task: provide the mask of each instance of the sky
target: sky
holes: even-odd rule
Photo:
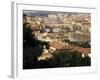
[[[73,12],[63,12],[51,11],[40,11],[36,10],[38,11],[34,10],[25,10],[22,12],[28,16],[47,16],[49,14],[58,14],[59,13],[71,15],[90,15],[90,13],[79,13],[75,12],[77,13]]]

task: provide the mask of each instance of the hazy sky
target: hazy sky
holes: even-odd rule
[[[24,10],[23,13],[29,16],[47,16],[49,14],[58,14],[59,13],[71,15],[90,15],[90,13],[84,13],[72,12],[63,12],[51,11],[42,11],[30,10]]]

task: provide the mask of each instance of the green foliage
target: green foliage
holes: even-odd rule
[[[23,60],[24,64],[24,69],[39,68],[46,68],[61,67],[69,67],[84,66],[90,66],[91,65],[91,61],[90,57],[86,56],[83,58],[81,54],[82,53],[76,52],[78,51],[71,52],[67,51],[63,52],[59,51],[59,52],[53,54],[53,57],[46,60],[37,61],[37,56],[40,56],[43,51],[42,50],[43,48],[39,46],[36,47],[28,46],[25,48],[24,49],[24,56],[23,54],[24,58]]]
[[[83,43],[79,46],[86,48],[90,48],[92,46],[88,43],[90,42],[85,42]]]
[[[32,35],[32,33],[30,29],[25,28],[23,32],[23,41],[24,39],[23,44],[23,69],[27,69],[42,68],[47,68],[62,67],[68,67],[83,66],[90,66],[91,64],[91,58],[87,56],[86,56],[83,58],[80,52],[74,51],[73,52],[69,51],[64,51],[58,50],[54,53],[53,54],[52,53],[53,57],[46,60],[38,61],[37,58],[39,56],[43,53],[43,46],[45,45],[47,49],[51,46],[46,42],[41,41],[36,39],[34,35]],[[71,42],[70,40],[66,39],[65,38],[64,42],[75,45],[80,46],[85,48],[89,48],[90,46],[88,42],[82,43],[81,44],[77,42]]]
[[[56,53],[50,62],[50,65],[53,65],[57,67],[69,67],[82,66],[90,66],[91,62],[90,58],[87,56],[84,58],[83,59],[81,54],[82,53],[80,53],[76,51],[72,52],[65,52],[61,53],[61,52],[57,54]]]
[[[91,46],[88,41],[84,42],[70,42],[71,45],[77,46],[85,48],[90,48]]]
[[[70,41],[71,40],[67,39],[62,40],[66,43],[70,43]]]

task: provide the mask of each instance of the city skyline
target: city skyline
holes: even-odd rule
[[[23,13],[23,45],[24,51],[23,49],[24,59],[24,69],[35,68],[43,68],[62,67],[81,66],[90,66],[91,64],[91,26],[91,14],[89,13],[70,12],[66,12],[48,11],[36,11],[24,10]],[[30,57],[32,61],[30,63]],[[60,59],[60,63],[59,61]],[[77,62],[74,62],[75,61]]]

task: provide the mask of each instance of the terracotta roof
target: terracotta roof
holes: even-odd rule
[[[78,46],[68,45],[68,46],[60,43],[58,44],[51,44],[51,46],[57,49],[64,49],[68,50],[81,52],[83,54],[90,54],[91,52],[91,48],[83,48]]]
[[[90,54],[91,53],[91,49],[89,48],[76,47],[74,47],[73,50],[75,50],[84,54]]]

